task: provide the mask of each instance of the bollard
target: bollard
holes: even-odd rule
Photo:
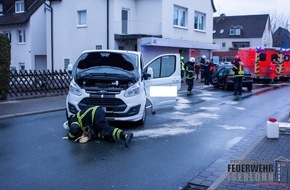
[[[279,138],[279,124],[277,120],[278,119],[273,118],[269,118],[269,120],[267,122],[267,137],[270,138]]]

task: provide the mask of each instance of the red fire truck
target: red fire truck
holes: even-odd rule
[[[238,56],[239,55],[241,60],[244,64],[244,66],[248,67],[255,79],[270,79],[269,74],[270,73],[269,66],[272,60],[275,59],[279,62],[279,52],[277,49],[273,48],[266,48],[268,49],[262,48],[240,48],[238,52]],[[277,78],[278,76],[278,72],[280,67],[278,65],[277,70]]]
[[[280,61],[279,74],[280,78],[283,78],[290,79],[290,49],[288,49],[284,51],[281,51],[280,55],[280,59],[279,63]]]

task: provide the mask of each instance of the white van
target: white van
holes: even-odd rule
[[[102,106],[106,113],[106,118],[110,121],[129,121],[138,122],[138,125],[144,125],[146,114],[146,98],[151,104],[153,112],[163,107],[174,106],[176,102],[176,96],[159,96],[154,93],[150,96],[150,90],[157,86],[164,90],[164,87],[174,87],[171,89],[179,90],[181,86],[180,67],[180,58],[179,54],[169,54],[161,55],[155,58],[147,64],[143,66],[141,53],[133,51],[109,50],[92,50],[88,51],[84,51],[73,66],[69,66],[72,77],[68,94],[66,99],[67,117],[86,107],[93,106]]]

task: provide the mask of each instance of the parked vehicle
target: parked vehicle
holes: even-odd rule
[[[164,97],[160,96],[152,95],[151,90],[155,87],[168,86],[175,87],[177,93],[181,86],[180,63],[180,54],[169,54],[161,55],[155,58],[143,67],[141,59],[141,53],[133,51],[109,50],[93,50],[83,52],[74,65],[70,65],[72,78],[69,91],[66,99],[67,117],[86,107],[91,106],[101,106],[105,109],[106,116],[109,121],[131,121],[136,122],[140,125],[144,125],[146,114],[146,99],[152,104],[152,112],[162,108],[175,105],[176,101],[176,96],[168,96]]]
[[[228,65],[221,65],[217,67],[216,68],[213,72],[211,83],[214,87],[218,87],[216,88],[222,87],[226,90],[234,89],[233,72],[232,68],[234,67],[230,64],[226,64]],[[242,83],[242,86],[247,88],[248,91],[252,91],[253,85],[253,79],[252,75],[250,71],[247,67],[244,67],[244,75]]]
[[[279,63],[280,63],[278,68],[279,70],[279,76],[280,78],[284,78],[289,80],[290,78],[290,49],[286,49],[288,50],[281,51],[279,55],[280,56]]]
[[[238,54],[245,67],[249,67],[248,68],[253,75],[254,79],[270,80],[270,73],[269,66],[273,59],[276,59],[280,64],[279,49],[277,48],[240,48],[238,52]],[[281,67],[277,67],[276,74],[277,72],[277,78],[280,74],[279,69]]]

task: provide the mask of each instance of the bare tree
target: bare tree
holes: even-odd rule
[[[270,15],[271,28],[271,32],[273,33],[280,27],[284,28],[288,30],[288,26],[290,25],[289,18],[283,14],[280,14],[275,11],[276,12],[274,12],[268,15]]]

